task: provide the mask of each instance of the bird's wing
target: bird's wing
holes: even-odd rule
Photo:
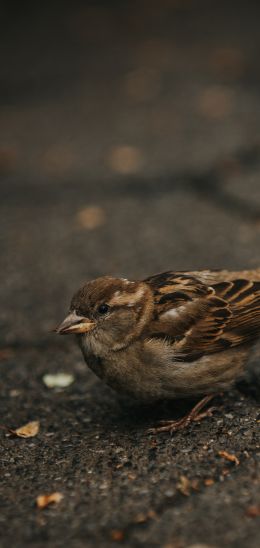
[[[203,280],[203,275],[196,277],[197,273],[181,272],[167,272],[149,278],[145,280],[152,290],[154,295],[154,316],[145,335],[151,337],[168,338],[174,344],[174,348],[182,360],[194,359],[200,355],[217,352],[230,347],[241,345],[254,340],[260,335],[260,281],[254,281],[242,278],[227,281],[224,279],[208,286],[210,275],[205,275],[205,284]]]

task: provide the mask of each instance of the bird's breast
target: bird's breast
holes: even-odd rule
[[[235,379],[241,375],[248,350],[238,352],[234,349],[206,356],[192,362],[180,362],[175,359],[172,347],[156,340],[150,340],[143,343],[138,342],[123,350],[115,352],[111,351],[102,356],[94,355],[88,345],[80,344],[86,362],[96,375],[118,392],[126,394],[141,402],[152,402],[158,400],[200,396],[220,391],[227,388]]]

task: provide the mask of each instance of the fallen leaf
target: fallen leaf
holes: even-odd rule
[[[49,388],[65,388],[72,384],[73,383],[75,379],[73,375],[68,373],[58,373],[56,374],[45,374],[42,379],[45,385]]]
[[[147,517],[151,519],[156,519],[157,517],[157,515],[155,511],[153,510],[149,510],[147,513]]]
[[[39,421],[31,421],[23,426],[14,430],[9,428],[9,432],[14,435],[18,437],[27,438],[33,437],[37,435],[39,431],[40,423]]]
[[[105,215],[104,211],[101,207],[97,206],[90,206],[81,210],[77,213],[76,218],[78,222],[81,227],[90,230],[92,230],[104,224],[105,220]]]
[[[204,485],[208,487],[209,486],[213,485],[214,484],[214,480],[212,478],[208,478],[204,480]]]
[[[136,523],[143,523],[147,521],[147,514],[144,513],[140,513],[135,516],[134,521]]]
[[[122,541],[124,538],[124,534],[122,530],[112,530],[111,533],[111,539],[114,541]]]
[[[54,493],[42,495],[37,496],[36,500],[36,504],[37,508],[42,509],[50,505],[51,504],[56,504],[60,502],[62,500],[63,496],[62,494],[58,492],[54,492]]]
[[[177,488],[183,495],[188,496],[190,495],[191,483],[189,479],[185,476],[183,475],[179,477],[181,478],[180,479],[176,486]]]
[[[223,458],[224,458],[229,461],[235,463],[236,466],[240,464],[240,462],[238,458],[234,455],[227,452],[228,451],[220,450],[222,451],[218,451],[218,455]]]
[[[124,145],[120,145],[114,147],[110,152],[108,159],[108,162],[113,171],[122,174],[129,174],[138,172],[141,167],[143,163],[143,160],[141,152],[138,148],[134,146]]]
[[[253,505],[248,507],[245,513],[248,517],[250,517],[254,518],[260,516],[260,505]]]
[[[147,511],[149,512],[144,513],[140,513],[135,516],[134,521],[136,523],[143,523],[147,521],[149,519],[155,519],[156,517],[156,513],[152,510]]]
[[[183,542],[178,539],[175,539],[175,540],[162,546],[162,548],[184,548],[184,546]],[[205,545],[200,545],[200,548],[205,548]],[[189,548],[193,548],[191,547],[193,546],[189,546]],[[195,548],[198,548],[198,546],[196,547],[195,545]],[[208,548],[210,548],[209,546]],[[193,547],[194,548],[194,545]]]
[[[133,473],[129,473],[128,476],[127,476],[130,481],[131,481],[135,480],[137,476],[135,476],[137,475]]]
[[[17,389],[11,389],[9,393],[10,397],[17,397],[21,394],[21,390]]]

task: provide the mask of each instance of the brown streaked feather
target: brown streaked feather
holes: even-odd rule
[[[232,273],[226,271],[178,272],[168,272],[151,277],[145,280],[154,292],[155,310],[153,321],[149,324],[149,333],[145,332],[145,336],[156,337],[167,337],[172,340],[178,354],[182,360],[192,359],[200,355],[217,352],[225,349],[254,341],[260,334],[260,269],[253,271],[247,271]]]

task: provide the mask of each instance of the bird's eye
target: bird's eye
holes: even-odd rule
[[[109,310],[109,306],[106,304],[101,304],[98,308],[98,312],[101,314],[106,314]]]

